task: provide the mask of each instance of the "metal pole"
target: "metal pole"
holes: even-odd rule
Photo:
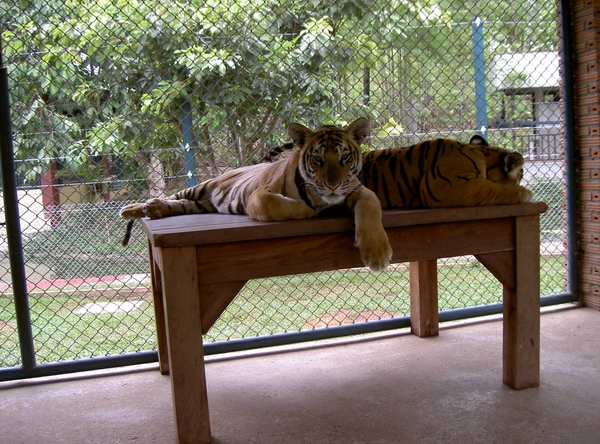
[[[19,379],[25,379],[50,376],[106,369],[152,363],[158,361],[158,355],[157,351],[148,351],[144,352],[127,353],[120,355],[81,359],[42,364],[37,365],[32,371],[26,372],[19,368],[0,368],[0,382],[9,381]]]
[[[182,119],[182,131],[184,146],[184,156],[186,172],[187,177],[186,182],[187,187],[191,187],[196,185],[195,167],[193,143],[192,127],[191,108],[190,102],[187,100],[181,105]]]
[[[0,157],[7,237],[10,268],[17,321],[17,325],[23,370],[32,371],[35,366],[35,354],[31,324],[22,243],[15,170],[10,111],[7,68],[4,67],[4,59],[0,40],[0,146],[1,152]]]
[[[578,261],[579,251],[577,229],[577,203],[578,195],[576,171],[577,166],[576,162],[575,117],[573,60],[573,47],[571,35],[572,30],[570,4],[570,0],[560,0],[558,3],[561,40],[561,52],[562,74],[564,130],[565,162],[566,206],[567,271],[567,280],[568,290],[572,295],[573,300],[577,300],[579,296]]]
[[[472,36],[473,44],[474,66],[475,93],[476,99],[476,107],[477,131],[485,138],[487,138],[487,132],[488,124],[487,119],[486,98],[485,67],[483,29],[483,22],[481,18],[477,17],[472,22]]]

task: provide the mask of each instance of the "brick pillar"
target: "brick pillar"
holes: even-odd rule
[[[587,305],[600,309],[600,56],[600,0],[572,0],[571,5],[574,61],[576,141],[578,158],[578,219],[579,241],[581,250],[579,268],[579,284],[583,302]]]

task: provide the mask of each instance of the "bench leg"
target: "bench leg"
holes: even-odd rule
[[[420,337],[437,336],[439,332],[438,301],[437,280],[437,260],[424,260],[424,261],[409,262],[410,285],[411,332]]]
[[[177,437],[179,444],[203,444],[211,442],[211,438],[205,374],[199,290],[195,247],[174,247],[158,249],[161,255],[163,297],[165,313],[169,363],[171,377],[172,395]]]
[[[539,386],[540,382],[540,282],[539,235],[539,216],[524,216],[516,218],[515,263],[515,286],[514,291],[505,284],[503,294],[503,379],[504,383],[515,389],[520,389]]]
[[[162,375],[166,375],[169,373],[168,358],[168,349],[163,300],[161,271],[153,256],[152,247],[149,242],[149,256],[150,270],[152,290],[156,329],[159,361],[159,370]]]

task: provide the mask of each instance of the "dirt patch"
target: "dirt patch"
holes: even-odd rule
[[[13,323],[0,320],[0,332],[8,337],[16,331],[16,325]]]

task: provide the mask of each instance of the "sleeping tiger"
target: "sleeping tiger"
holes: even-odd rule
[[[359,178],[360,182],[375,193],[379,199],[383,209],[392,209],[418,207],[448,207],[519,203],[531,200],[532,195],[531,191],[519,185],[523,175],[524,160],[521,154],[490,146],[482,136],[474,136],[468,144],[449,139],[441,139],[425,141],[413,146],[376,150],[363,153],[363,165]],[[292,143],[286,143],[267,152],[261,161],[270,162],[282,153],[294,149]]]
[[[440,139],[427,141],[408,147],[377,150],[363,153],[363,167],[358,180],[376,193],[384,209],[412,207],[449,207],[520,203],[531,200],[532,194],[530,190],[519,185],[523,175],[524,160],[521,154],[490,146],[481,136],[474,136],[468,144],[448,139]]]
[[[151,199],[143,203],[130,204],[121,209],[120,214],[128,222],[123,245],[127,245],[134,221],[145,216],[154,219],[181,214],[214,212],[236,214],[248,214],[251,218],[261,221],[277,221],[310,218],[328,208],[342,205],[353,211],[355,222],[355,245],[359,248],[362,261],[373,270],[381,270],[388,265],[392,255],[392,250],[382,223],[381,206],[375,194],[360,184],[358,177],[362,165],[361,144],[369,133],[370,125],[368,119],[360,118],[344,128],[329,125],[313,131],[299,124],[292,124],[288,131],[297,149],[288,157],[272,163],[264,163],[238,168],[179,192],[164,199]]]

